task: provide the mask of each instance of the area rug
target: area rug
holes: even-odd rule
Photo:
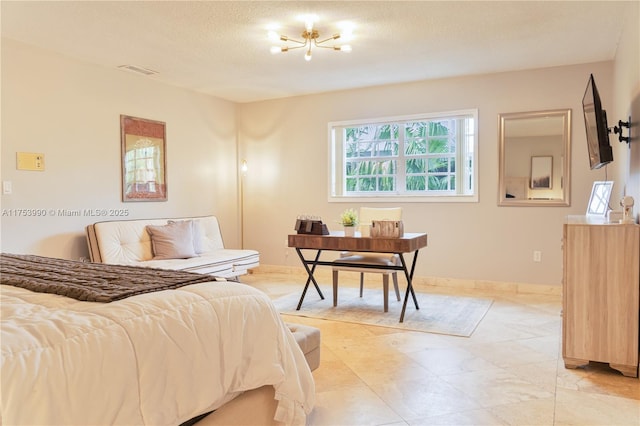
[[[295,311],[302,291],[292,293],[274,300],[275,306],[282,314],[385,327],[465,337],[470,337],[492,305],[492,299],[454,296],[415,292],[420,309],[416,310],[411,296],[408,301],[403,323],[399,322],[404,295],[401,291],[402,300],[398,302],[392,290],[389,296],[389,311],[385,313],[383,309],[383,295],[381,290],[365,290],[362,299],[359,295],[359,289],[351,287],[339,287],[338,306],[333,308],[333,295],[330,287],[321,287],[325,300],[321,299],[313,286],[311,285],[300,310]]]

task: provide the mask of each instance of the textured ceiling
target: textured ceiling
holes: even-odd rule
[[[223,1],[116,1],[16,2],[3,0],[0,4],[2,36],[58,52],[80,60],[112,68],[128,64],[159,71],[157,75],[145,77],[237,102],[246,102],[352,88],[429,79],[613,60],[620,34],[619,26],[632,2],[596,1],[513,1],[484,2],[480,1],[371,1]],[[350,20],[355,26],[351,53],[334,52],[328,49],[315,49],[312,61],[306,63],[301,50],[275,55],[268,52],[272,43],[266,37],[269,25],[279,24],[281,33],[297,38],[304,27],[296,18],[303,13],[315,13],[319,19],[316,26],[323,38],[338,32],[336,23]]]

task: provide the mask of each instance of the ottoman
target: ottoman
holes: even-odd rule
[[[290,323],[286,323],[287,326],[292,333],[302,351],[311,370],[312,371],[319,367],[320,361],[320,330],[314,327],[303,325]]]

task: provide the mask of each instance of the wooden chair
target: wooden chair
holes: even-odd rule
[[[364,273],[377,273],[382,274],[383,281],[384,303],[384,312],[388,312],[389,275],[393,276],[392,277],[397,300],[401,301],[398,285],[397,271],[393,270],[369,268],[364,268],[356,266],[339,266],[335,265],[332,267],[333,277],[333,305],[337,306],[338,283],[339,271],[360,272],[360,297],[363,297],[364,277]],[[400,260],[398,254],[386,253],[360,252],[342,252],[339,259],[335,260],[343,263],[366,264],[385,266],[400,266]],[[401,220],[402,212],[402,208],[377,208],[361,207],[359,211],[359,220],[358,229],[363,237],[369,237],[370,227],[373,220]]]

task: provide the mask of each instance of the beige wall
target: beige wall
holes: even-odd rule
[[[245,187],[245,246],[258,249],[265,264],[298,265],[297,254],[285,247],[285,236],[292,231],[296,215],[307,212],[320,215],[332,230],[339,229],[336,220],[342,209],[358,205],[327,202],[328,122],[366,118],[477,108],[479,112],[479,203],[403,203],[405,231],[426,231],[429,235],[429,247],[420,255],[416,275],[427,276],[526,283],[560,284],[562,276],[561,261],[562,224],[566,215],[584,213],[593,181],[602,177],[589,170],[581,102],[590,71],[596,76],[605,104],[612,103],[612,62],[440,80],[354,90],[241,105],[239,122],[241,155],[251,164]],[[572,132],[572,207],[497,207],[498,172],[498,114],[503,113],[569,108],[573,111]],[[533,250],[542,250],[542,263],[533,263]]]
[[[618,174],[613,178],[618,182],[625,182],[625,185],[618,185],[612,198],[616,208],[620,208],[618,204],[620,197],[624,194],[633,196],[636,200],[634,209],[636,221],[640,221],[640,66],[640,28],[638,24],[640,20],[640,2],[634,2],[633,7],[626,17],[626,22],[621,23],[622,32],[616,55],[614,70],[614,97],[608,117],[610,127],[616,125],[619,120],[627,121],[628,117],[632,115],[632,120],[635,124],[632,128],[632,144],[619,143],[617,139],[618,135],[612,135],[611,140],[614,150],[614,161],[619,163]],[[627,137],[629,129],[624,129],[624,133]]]
[[[541,284],[560,284],[562,279],[561,252],[562,225],[567,214],[584,214],[594,180],[615,179],[613,206],[624,189],[640,201],[640,134],[638,126],[630,149],[612,139],[615,161],[606,168],[593,171],[589,169],[581,101],[590,72],[595,75],[604,105],[611,117],[627,117],[634,104],[634,124],[640,120],[640,36],[637,24],[640,13],[640,5],[636,2],[622,27],[621,38],[614,61],[610,62],[388,86],[241,105],[239,119],[239,150],[252,166],[245,180],[245,206],[244,245],[260,249],[264,264],[299,265],[296,253],[285,247],[285,235],[291,232],[296,214],[307,213],[320,214],[332,229],[339,229],[335,219],[344,208],[357,206],[327,202],[327,122],[394,115],[475,108],[479,108],[479,202],[471,204],[452,203],[436,204],[421,203],[404,204],[405,229],[429,232],[429,246],[421,256],[416,274],[426,276]],[[498,113],[571,107],[573,114],[572,127],[571,207],[497,207]],[[533,250],[542,250],[542,263],[533,263]]]
[[[2,39],[2,181],[12,181],[13,195],[2,195],[2,209],[6,213],[14,209],[127,209],[131,218],[168,217],[214,214],[220,216],[225,240],[230,246],[237,246],[237,197],[235,104],[154,82],[152,78],[147,78],[115,69],[96,67],[8,40]],[[169,202],[125,203],[121,202],[120,113],[165,122],[167,141],[167,173]],[[67,258],[88,256],[82,227],[94,221],[117,219],[117,217],[54,217],[49,214],[45,217],[2,217],[2,250],[6,252],[29,253]],[[39,152],[45,154],[46,171],[41,172],[16,170],[16,152]]]
[[[595,75],[606,108],[615,117],[628,111],[632,100],[639,99],[638,28],[625,29],[615,61],[582,65],[394,85],[239,105],[154,82],[151,78],[89,65],[8,40],[2,40],[2,180],[13,182],[13,195],[2,195],[2,209],[49,209],[124,208],[135,218],[215,214],[220,217],[227,246],[240,246],[237,169],[239,159],[246,158],[250,168],[244,180],[244,246],[260,250],[263,264],[300,266],[296,253],[285,247],[286,234],[292,233],[295,216],[302,213],[320,214],[332,229],[338,229],[337,218],[342,209],[356,205],[327,202],[327,122],[373,117],[475,108],[479,109],[479,203],[405,203],[405,229],[429,232],[429,247],[421,255],[416,275],[467,279],[559,285],[561,281],[561,232],[565,215],[584,213],[593,181],[605,179],[604,170],[590,171],[588,165],[581,101],[589,72]],[[571,207],[497,207],[498,113],[560,108],[573,109]],[[169,202],[162,203],[121,203],[119,114],[131,115],[167,122]],[[89,217],[57,217],[31,218],[6,216],[2,218],[2,250],[72,258],[86,256],[83,226],[98,219]],[[617,159],[608,168],[608,178],[616,178],[616,191],[629,176],[640,180],[640,155],[633,145],[629,152],[613,152]],[[46,160],[45,172],[28,172],[15,170],[15,152],[44,152]],[[542,250],[542,263],[533,263],[533,250]],[[634,194],[640,201],[640,182]]]

